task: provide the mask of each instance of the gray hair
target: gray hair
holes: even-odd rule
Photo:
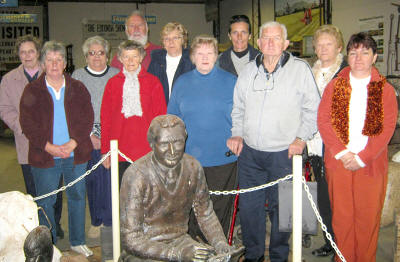
[[[261,38],[262,33],[264,29],[272,27],[280,27],[282,32],[283,40],[287,40],[287,30],[285,25],[275,21],[270,21],[265,23],[260,26],[259,35],[260,35],[259,37]]]
[[[147,139],[150,145],[153,145],[156,141],[159,134],[161,128],[178,127],[182,128],[183,131],[182,134],[185,140],[187,136],[187,132],[183,120],[177,116],[175,115],[167,114],[165,115],[160,115],[156,117],[152,120],[149,128],[147,134]]]
[[[118,47],[118,57],[120,58],[124,50],[137,50],[142,58],[142,59],[145,57],[146,53],[144,48],[143,45],[136,41],[132,40],[126,40],[122,42],[121,42],[119,46]]]
[[[82,49],[85,57],[87,57],[91,45],[96,44],[100,45],[104,48],[106,57],[108,58],[109,56],[110,46],[109,42],[102,37],[97,35],[96,35],[85,40],[85,41],[82,46]]]
[[[125,23],[125,30],[127,30],[127,23],[129,19],[133,16],[137,16],[141,17],[144,21],[146,26],[146,31],[148,31],[148,24],[146,19],[142,12],[139,10],[135,10],[126,18]]]
[[[44,64],[46,57],[49,52],[58,52],[63,58],[65,64],[67,63],[66,58],[66,50],[65,46],[62,42],[52,41],[47,41],[44,45],[41,51],[40,58],[41,63]]]

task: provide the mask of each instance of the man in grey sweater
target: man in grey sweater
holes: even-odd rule
[[[320,98],[310,67],[305,61],[294,57],[284,50],[288,47],[287,32],[285,26],[276,22],[267,22],[260,27],[261,35],[257,43],[263,55],[248,63],[239,76],[235,89],[232,116],[232,137],[227,141],[227,145],[238,157],[239,187],[243,189],[261,185],[281,178],[292,172],[291,157],[296,154],[301,154],[305,146],[305,141],[311,138],[317,130],[316,122],[318,105]],[[271,224],[271,235],[269,249],[270,261],[287,261],[289,250],[288,241],[291,233],[279,232],[278,209],[278,192],[277,185],[266,189],[252,192],[241,195],[239,203],[243,242],[246,248],[245,261],[263,261],[265,249],[265,203],[268,202],[268,211]]]

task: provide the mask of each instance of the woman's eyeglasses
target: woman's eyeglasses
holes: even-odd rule
[[[98,52],[94,51],[90,51],[87,53],[91,56],[101,56],[105,55],[105,51],[96,51]]]

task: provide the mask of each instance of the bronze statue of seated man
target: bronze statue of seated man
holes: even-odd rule
[[[199,162],[191,156],[184,153],[185,141],[187,136],[185,127],[183,122],[179,117],[171,115],[163,115],[155,118],[151,123],[147,135],[152,151],[132,164],[126,171],[123,176],[120,194],[121,235],[123,252],[119,260],[124,262],[139,261],[229,261],[230,256],[237,252],[228,245],[221,226],[214,212],[203,170]],[[189,214],[192,208],[202,231],[210,245],[203,244],[194,240],[187,234]]]

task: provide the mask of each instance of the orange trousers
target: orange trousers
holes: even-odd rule
[[[376,261],[376,253],[380,223],[380,219],[385,197],[387,181],[387,168],[383,168],[377,172],[366,174],[366,168],[362,168],[356,171],[349,171],[344,168],[341,161],[338,161],[336,168],[326,168],[326,176],[329,190],[332,212],[332,224],[335,236],[335,241],[347,262],[372,262]],[[335,261],[341,261],[337,255]]]

